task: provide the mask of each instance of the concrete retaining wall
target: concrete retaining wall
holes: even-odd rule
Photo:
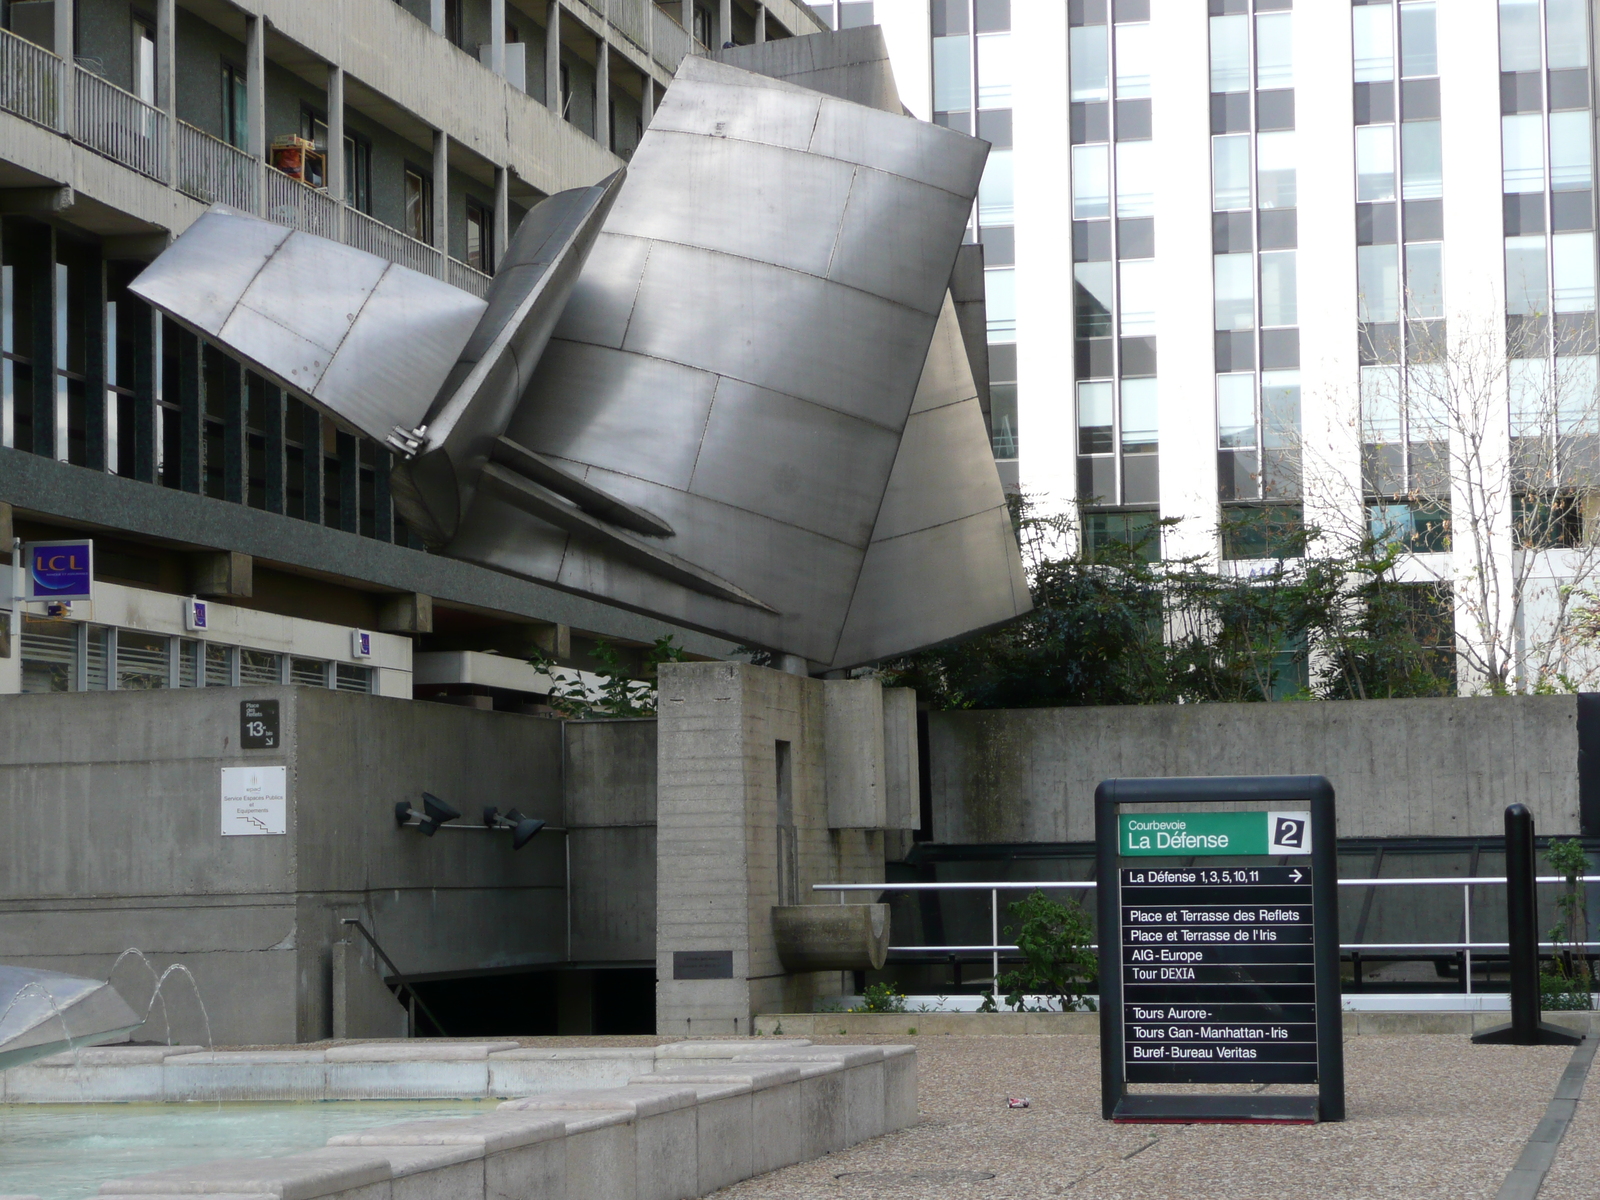
[[[1600,757],[1600,738],[1583,732],[1594,723],[1589,696],[1564,695],[1415,700],[1063,708],[933,713],[929,722],[934,841],[945,843],[1085,842],[1093,839],[1093,793],[1100,780],[1116,777],[1322,773],[1332,781],[1338,796],[1338,833],[1345,837],[1501,836],[1505,805],[1522,801],[1534,811],[1540,834],[1600,833],[1600,793],[1584,782],[1580,751],[1593,737],[1591,757]]]
[[[309,688],[265,687],[0,697],[0,908],[0,961],[104,978],[123,949],[138,946],[161,969],[178,962],[194,974],[209,1017],[209,1028],[184,981],[173,977],[163,992],[175,1039],[204,1044],[258,1044],[316,1040],[336,1029],[350,1037],[399,1034],[399,1005],[334,1014],[334,997],[373,996],[378,969],[370,950],[340,919],[359,918],[407,973],[454,971],[558,960],[565,956],[564,851],[559,834],[544,835],[513,855],[508,834],[445,831],[430,839],[395,827],[394,805],[431,790],[476,822],[482,805],[516,808],[560,825],[560,725],[536,718]],[[287,831],[284,835],[222,836],[219,770],[228,766],[280,766],[287,771]],[[275,699],[280,707],[280,744],[273,750],[240,749],[240,702]],[[152,982],[140,964],[128,960],[113,980],[141,1011]],[[341,987],[334,988],[334,945],[343,941]],[[167,1036],[158,1007],[152,1037]]]

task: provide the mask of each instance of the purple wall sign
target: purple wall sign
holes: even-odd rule
[[[69,541],[27,543],[22,550],[27,572],[27,599],[67,601],[92,599],[93,571],[93,540]]]

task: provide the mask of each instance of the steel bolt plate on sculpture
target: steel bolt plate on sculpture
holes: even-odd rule
[[[702,58],[685,59],[624,175],[543,201],[524,220],[484,302],[363,252],[220,210],[207,215],[135,283],[138,294],[348,424],[399,449],[394,491],[407,519],[441,552],[831,668],[878,660],[1010,619],[1030,606],[949,284],[988,149],[983,142],[894,112],[884,58],[870,46],[805,77],[875,101],[875,108]],[[408,356],[405,378],[371,357],[384,346]]]

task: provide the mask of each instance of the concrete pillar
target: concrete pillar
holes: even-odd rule
[[[448,175],[449,159],[449,137],[444,131],[435,131],[433,151],[433,243],[440,253],[440,278],[448,278],[448,223],[447,219],[449,187]]]
[[[156,104],[167,116],[167,140],[164,165],[168,182],[176,182],[176,146],[177,136],[175,94],[175,0],[158,0],[156,11]]]
[[[329,66],[327,76],[326,97],[328,138],[326,172],[327,190],[339,205],[341,235],[346,194],[346,165],[344,155],[344,72],[341,66]]]
[[[495,173],[495,193],[493,223],[492,261],[486,265],[488,272],[494,274],[509,245],[509,167],[497,167]]]
[[[596,42],[596,60],[597,68],[594,131],[595,140],[604,148],[611,149],[610,108],[609,101],[610,93],[609,44],[603,35]]]
[[[491,46],[490,67],[495,74],[504,78],[506,74],[505,51],[505,0],[490,0]]]
[[[545,65],[545,93],[547,106],[558,116],[562,115],[563,100],[560,83],[560,9],[559,0],[548,0],[547,13]]]
[[[680,21],[686,31],[693,37],[695,32],[694,14],[695,8],[695,0],[681,0],[680,13]]]
[[[654,84],[653,79],[648,73],[642,76],[641,97],[641,129],[646,131],[649,127],[654,114]]]
[[[767,5],[758,0],[755,6],[755,27],[754,42],[758,45],[764,44],[766,37],[766,27]]]
[[[55,53],[66,62],[66,86],[61,89],[58,98],[58,117],[61,129],[69,133],[75,132],[75,120],[74,103],[76,91],[75,77],[75,4],[66,0],[57,0],[53,7],[54,22],[53,39]]]
[[[664,664],[660,672],[657,732],[657,1030],[662,1034],[747,1036],[755,1012],[810,1011],[818,996],[837,993],[839,976],[830,972],[787,973],[779,957],[771,909],[785,902],[780,882],[786,868],[800,881],[877,882],[883,879],[882,835],[865,829],[829,829],[827,736],[836,726],[824,716],[824,695],[832,683],[736,663]],[[799,901],[833,905],[837,897],[815,895],[803,884]],[[875,704],[866,716],[881,738],[882,714]],[[847,723],[836,727],[848,739],[862,734]]]
[[[254,191],[254,209],[259,214],[265,210],[265,164],[267,152],[265,117],[265,88],[264,17],[257,15],[247,17],[246,55],[247,95],[247,150],[257,164]]]
[[[434,33],[442,35],[445,33],[445,0],[431,0],[430,7],[430,24]]]
[[[732,40],[732,0],[720,0],[714,49],[721,48]]]

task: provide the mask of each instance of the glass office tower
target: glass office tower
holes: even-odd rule
[[[1366,530],[1405,548],[1404,575],[1446,597],[1483,575],[1492,550],[1465,560],[1468,525],[1541,532],[1498,542],[1554,554],[1543,569],[1558,587],[1566,552],[1592,543],[1600,520],[1593,483],[1597,429],[1593,179],[1595,14],[1590,0],[1506,0],[1468,5],[1425,0],[1137,0],[876,0],[907,106],[920,116],[974,132],[996,145],[971,233],[988,251],[991,342],[1007,394],[995,404],[995,449],[1005,479],[1048,509],[1076,511],[1086,547],[1175,518],[1151,551],[1250,565],[1288,552],[1297,528]],[[1545,445],[1550,461],[1474,499],[1463,490],[1462,387],[1476,388],[1484,453],[1519,463]],[[1475,354],[1485,378],[1462,384]],[[1510,621],[1530,619],[1520,597]]]

